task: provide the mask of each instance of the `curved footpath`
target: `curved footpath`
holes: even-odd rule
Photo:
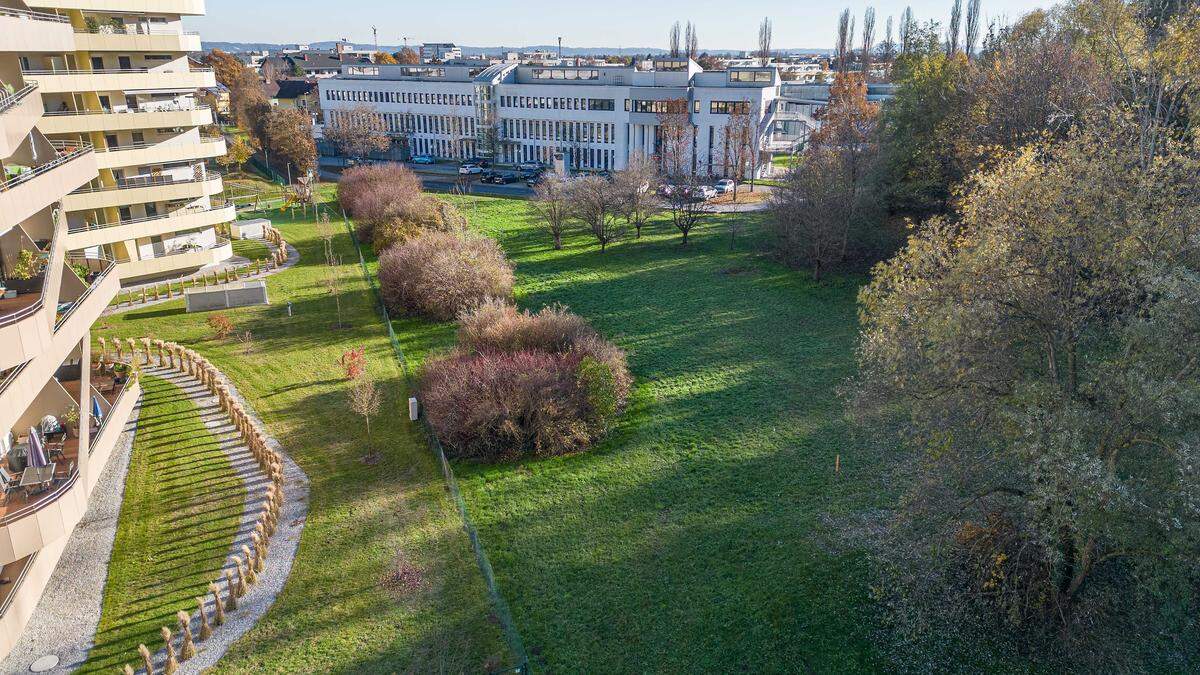
[[[284,502],[281,508],[278,528],[270,539],[270,552],[265,559],[265,567],[257,582],[238,601],[238,609],[227,612],[225,624],[215,628],[209,640],[196,642],[197,655],[181,664],[177,673],[199,673],[214,666],[234,642],[251,629],[272,605],[290,573],[307,513],[308,495],[308,479],[300,467],[290,458],[276,439],[268,435],[266,441],[269,447],[280,453],[284,463]],[[252,545],[251,537],[262,501],[261,490],[269,481],[240,437],[230,419],[219,407],[217,400],[198,379],[174,369],[146,366],[145,373],[166,379],[187,393],[197,407],[206,426],[216,437],[230,440],[221,444],[235,470],[248,490],[242,520],[229,553],[240,556],[242,544]],[[232,396],[261,428],[265,427],[231,382],[222,373],[220,377]],[[156,667],[160,669],[165,661],[165,650],[160,649],[155,655]],[[193,613],[193,632],[199,631],[199,617]],[[225,569],[234,570],[235,566],[227,556]],[[205,596],[212,616],[212,595]],[[136,654],[132,654],[129,663],[136,663]]]
[[[82,666],[93,643],[124,491],[124,484],[141,404],[140,400],[107,468],[85,516],[71,536],[62,557],[17,647],[0,665],[0,673],[28,672],[34,660],[51,653],[59,658],[59,665],[48,672],[65,673]],[[178,673],[199,673],[215,665],[233,643],[253,627],[273,603],[290,573],[307,513],[308,478],[272,436],[266,436],[267,445],[280,453],[284,463],[284,501],[260,578],[238,602],[238,609],[227,613],[225,625],[215,628],[210,639],[196,643],[197,655],[180,666]],[[262,489],[269,481],[210,391],[197,378],[177,370],[146,364],[143,373],[164,379],[183,390],[192,400],[206,426],[221,442],[221,446],[247,490],[242,518],[228,555],[241,555],[241,545],[250,543],[262,497]],[[220,375],[229,392],[260,428],[266,429],[229,380]],[[155,655],[156,668],[161,669],[166,653],[160,648]],[[136,651],[126,658],[131,665],[139,663]],[[198,632],[198,615],[193,616],[193,630]],[[212,616],[211,593],[205,597]],[[225,568],[235,569],[227,556]],[[196,595],[206,594],[204,589],[197,589]],[[146,645],[157,649],[161,642]]]

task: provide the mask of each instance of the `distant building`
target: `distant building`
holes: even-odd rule
[[[261,70],[264,77],[269,80],[276,81],[287,78],[324,78],[336,76],[344,65],[355,64],[370,64],[371,60],[368,56],[351,53],[339,53],[335,51],[308,50],[304,51],[276,54],[263,60]]]
[[[422,62],[445,61],[462,57],[462,50],[453,43],[425,43],[420,46],[419,54]]]
[[[320,109],[319,101],[318,80],[286,79],[267,85],[267,92],[273,105],[283,108],[295,109],[319,115]]]
[[[202,89],[199,95],[202,103],[210,107],[216,115],[223,118],[228,117],[231,113],[231,104],[230,93],[227,87],[219,83],[214,86]]]

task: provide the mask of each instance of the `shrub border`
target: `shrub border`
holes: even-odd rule
[[[439,463],[449,492],[456,506],[471,544],[479,568],[484,578],[490,600],[509,646],[519,660],[515,665],[492,672],[497,673],[530,673],[529,660],[522,640],[511,614],[509,607],[499,590],[490,561],[481,541],[476,527],[471,519],[454,474],[439,440],[423,414],[419,418],[428,443]],[[345,226],[358,255],[362,271],[375,299],[395,357],[402,370],[409,391],[415,399],[416,387],[405,356],[394,331],[388,311],[382,300],[378,287],[368,268],[352,224],[342,209],[341,214]]]

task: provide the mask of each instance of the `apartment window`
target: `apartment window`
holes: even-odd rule
[[[614,111],[614,99],[588,99],[588,110],[609,111]]]
[[[750,110],[750,101],[742,100],[744,101],[710,101],[710,114],[749,114]]]
[[[769,70],[731,70],[729,73],[729,82],[772,83],[772,72]]]
[[[633,112],[644,113],[680,113],[686,111],[686,101],[659,100],[633,100]]]

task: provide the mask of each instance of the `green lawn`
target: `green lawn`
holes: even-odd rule
[[[492,622],[482,579],[436,465],[417,429],[406,420],[407,394],[349,238],[336,219],[334,245],[341,258],[342,313],[348,327],[335,329],[336,305],[324,287],[323,244],[314,220],[296,221],[275,210],[266,214],[301,253],[299,265],[267,278],[272,305],[225,311],[240,331],[251,331],[255,350],[247,355],[239,342],[213,340],[204,314],[184,314],[180,300],[105,318],[100,335],[158,336],[194,347],[230,376],[272,433],[307,473],[311,482],[308,518],[288,584],[266,617],[228,653],[218,669],[222,672],[479,672],[485,665],[511,662],[498,627]],[[384,386],[386,412],[371,421],[372,445],[380,453],[377,464],[364,461],[370,450],[360,422],[346,409],[346,387],[336,362],[344,350],[365,346],[372,372]],[[293,304],[294,317],[286,317],[287,301]]]
[[[883,667],[871,640],[876,624],[869,595],[867,566],[861,556],[835,553],[823,520],[888,502],[881,467],[845,424],[836,388],[852,372],[858,278],[843,278],[819,286],[761,256],[752,219],[743,234],[731,253],[726,220],[714,220],[686,249],[663,220],[639,241],[626,241],[602,253],[587,235],[568,236],[564,250],[555,252],[519,201],[474,198],[462,206],[476,224],[500,241],[516,266],[518,304],[530,308],[564,302],[629,351],[637,382],[630,409],[612,436],[597,449],[575,456],[488,466],[459,463],[455,466],[468,503],[533,662],[551,672],[667,672],[864,671]],[[452,344],[454,327],[404,320],[395,322],[412,360]],[[842,473],[833,472],[839,454]]]
[[[154,376],[142,377],[144,395],[131,458],[95,643],[82,672],[118,672],[123,664],[138,662],[137,644],[144,643],[156,650],[161,643],[159,628],[166,624],[174,629],[177,609],[196,610],[195,597],[204,593],[208,583],[217,577],[234,539],[244,506],[245,490],[220,445],[221,440],[207,430],[194,403],[176,385]]]
[[[248,239],[236,239],[231,242],[234,255],[240,256],[252,260],[265,259],[270,256],[270,250],[265,244],[258,240]]]

